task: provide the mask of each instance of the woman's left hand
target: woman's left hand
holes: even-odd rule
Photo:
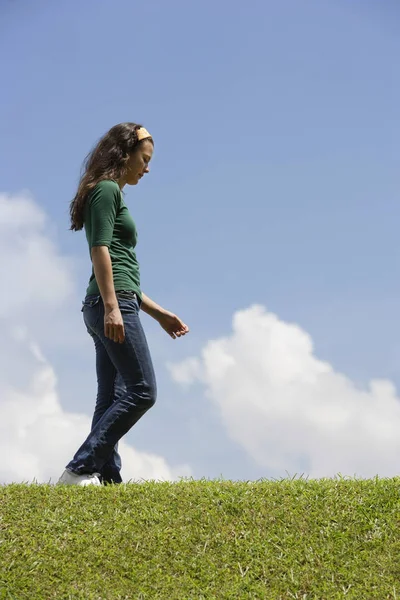
[[[189,332],[189,327],[180,319],[174,314],[168,311],[164,311],[157,319],[163,329],[174,339],[182,336]]]

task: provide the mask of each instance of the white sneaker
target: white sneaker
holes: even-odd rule
[[[99,478],[100,474],[99,473],[87,474],[78,475],[66,469],[56,484],[71,485],[77,485],[81,486],[94,485],[100,486],[102,485]]]

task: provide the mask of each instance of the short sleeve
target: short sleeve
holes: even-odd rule
[[[120,191],[118,186],[115,182],[109,181],[101,181],[94,189],[89,199],[90,236],[88,241],[91,249],[94,246],[105,246],[110,247],[113,235],[114,226],[118,208],[120,203]]]

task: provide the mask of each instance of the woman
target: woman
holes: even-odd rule
[[[85,161],[85,168],[76,194],[70,206],[71,230],[81,230],[84,226],[93,268],[82,309],[85,325],[95,344],[98,391],[91,432],[68,465],[59,480],[59,484],[97,485],[121,482],[121,461],[118,451],[118,442],[156,401],[156,382],[149,350],[139,317],[140,309],[155,318],[173,339],[184,335],[190,330],[177,316],[159,306],[141,291],[139,266],[134,249],[137,241],[136,227],[121,192],[125,185],[137,185],[142,177],[148,173],[154,145],[153,139],[145,128],[134,123],[124,123],[115,126],[101,139]]]

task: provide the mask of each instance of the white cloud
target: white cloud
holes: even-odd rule
[[[178,383],[185,385],[189,385],[195,380],[202,380],[202,367],[200,361],[196,358],[187,358],[186,360],[176,365],[169,364],[169,368],[174,380]]]
[[[0,484],[22,481],[55,482],[90,431],[91,415],[69,412],[60,405],[57,388],[57,378],[53,368],[40,352],[41,336],[50,334],[58,340],[60,349],[64,342],[63,335],[59,336],[60,323],[65,321],[72,301],[79,305],[74,286],[72,262],[61,255],[54,240],[55,235],[45,214],[27,194],[11,197],[0,193],[0,254],[5,258],[0,264],[0,279],[3,283],[0,298],[0,323],[2,334],[0,338],[0,449]],[[137,451],[122,439],[119,448],[122,459],[122,475],[124,480],[155,479],[167,480],[190,475],[190,468],[184,465],[173,468],[161,456]],[[58,346],[53,341],[53,349]]]
[[[400,449],[400,400],[392,383],[385,380],[372,380],[366,390],[359,389],[347,376],[335,371],[329,363],[319,360],[313,353],[313,345],[310,336],[297,325],[285,323],[261,306],[256,305],[234,314],[232,335],[208,342],[199,358],[190,358],[178,364],[170,365],[171,376],[180,383],[200,381],[205,385],[207,395],[219,408],[222,420],[230,437],[240,444],[258,464],[275,473],[305,473],[312,477],[329,477],[339,473],[358,477],[393,476],[398,473]]]
[[[28,304],[30,311],[40,306],[43,311],[64,301],[69,300],[74,291],[74,286],[71,261],[61,255],[58,251],[54,240],[55,234],[44,212],[37,206],[29,195],[10,196],[0,193],[0,247],[4,259],[0,263],[0,276],[3,292],[0,296],[0,315],[9,317],[10,312],[14,317],[19,309],[25,310]]]

